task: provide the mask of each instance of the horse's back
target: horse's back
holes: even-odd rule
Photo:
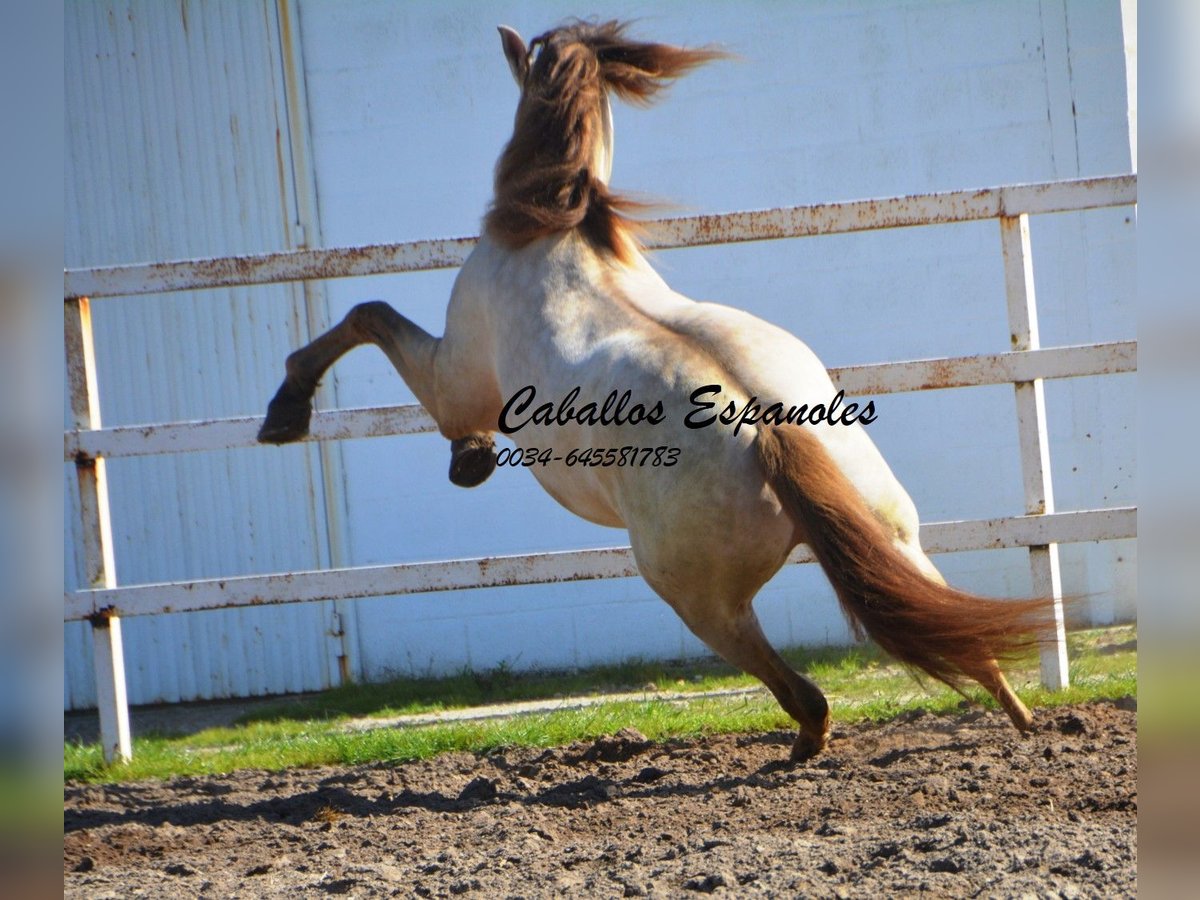
[[[558,502],[591,521],[628,528],[636,550],[641,536],[652,535],[656,554],[686,555],[688,544],[730,520],[742,523],[747,536],[758,532],[765,557],[774,560],[790,550],[792,533],[758,465],[752,448],[756,426],[724,422],[715,417],[731,403],[741,410],[753,397],[761,405],[828,407],[837,392],[819,358],[796,336],[747,312],[713,303],[696,302],[673,291],[642,258],[632,266],[613,264],[570,235],[540,241],[514,253],[483,242],[464,273],[471,281],[463,289],[486,297],[500,389],[504,399],[532,384],[537,394],[523,418],[544,402],[556,404],[576,388],[575,409],[629,392],[628,409],[640,403],[647,411],[662,402],[661,423],[530,421],[510,436],[523,448],[552,449],[558,458],[573,450],[677,447],[674,466],[645,465],[567,466],[565,459],[533,467],[534,476]],[[916,509],[861,425],[819,423],[810,426],[869,504],[903,532],[916,529]],[[697,398],[693,393],[708,386],[716,389]]]
[[[647,300],[643,311],[679,337],[682,344],[705,353],[722,376],[723,393],[747,403],[753,398],[764,410],[772,403],[781,403],[785,413],[793,407],[806,406],[811,412],[817,405],[828,411],[838,392],[822,362],[806,344],[791,333],[748,312],[716,303],[691,301],[674,292],[667,298],[661,290],[671,291],[663,284],[661,289],[652,287],[643,294]],[[838,423],[819,422],[809,426],[872,508],[901,534],[914,531],[917,526],[917,509],[861,424],[839,418]],[[641,274],[629,279],[633,285],[651,285],[651,281]],[[854,399],[847,398],[840,404],[843,414]]]

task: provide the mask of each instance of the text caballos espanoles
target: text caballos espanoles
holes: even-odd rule
[[[821,424],[838,425],[869,424],[877,418],[874,404],[871,400],[861,407],[856,402],[844,403],[844,392],[839,390],[829,403],[786,405],[780,402],[766,404],[754,395],[742,404],[732,400],[719,410],[715,398],[723,392],[720,384],[708,384],[694,390],[689,397],[692,408],[684,417],[684,425],[695,430],[718,423],[733,425],[735,434],[745,425]],[[536,406],[536,387],[527,385],[512,395],[502,409],[498,423],[499,430],[506,434],[515,433],[528,424],[565,426],[573,422],[586,426],[638,424],[657,425],[666,419],[664,403],[660,399],[651,405],[634,401],[631,391],[612,390],[602,402],[590,401],[579,404],[580,387],[573,388],[557,402],[546,402]]]

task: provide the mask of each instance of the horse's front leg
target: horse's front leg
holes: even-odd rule
[[[441,426],[453,403],[452,399],[440,396],[438,386],[446,380],[437,378],[436,357],[441,342],[382,301],[372,301],[356,305],[339,324],[287,358],[285,379],[269,404],[266,416],[258,434],[258,442],[280,444],[299,440],[308,434],[315,390],[323,375],[338,358],[359,345],[372,343],[380,347],[423,405]],[[496,467],[492,436],[488,432],[474,431],[453,440],[449,480],[467,488],[482,483]]]

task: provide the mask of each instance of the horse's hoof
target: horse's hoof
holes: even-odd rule
[[[1010,713],[1010,718],[1015,728],[1021,735],[1025,735],[1031,732],[1034,727],[1034,717],[1026,709],[1023,715],[1015,713]]]
[[[802,732],[794,742],[789,759],[793,763],[804,763],[822,752],[826,745],[827,735],[815,736]]]
[[[257,435],[258,443],[281,444],[297,441],[308,435],[312,411],[311,394],[306,395],[285,382],[270,402],[265,419]]]
[[[1024,705],[1018,701],[1011,706],[1006,706],[1005,710],[1016,730],[1022,734],[1026,734],[1033,728],[1034,718],[1032,714]]]
[[[451,445],[452,455],[449,472],[449,481],[458,486],[468,488],[477,486],[487,480],[496,468],[496,455],[494,449],[494,442],[489,435],[472,435],[468,437],[453,441]]]

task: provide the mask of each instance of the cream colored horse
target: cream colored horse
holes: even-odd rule
[[[670,79],[721,54],[631,41],[622,25],[577,23],[546,33],[528,45],[511,29],[500,29],[505,55],[521,91],[513,136],[496,169],[496,196],[478,244],[456,277],[442,339],[432,337],[382,301],[360,304],[336,327],[287,359],[287,377],[269,408],[259,440],[280,443],[306,434],[315,384],[337,357],[363,342],[379,345],[452,444],[451,480],[468,487],[487,479],[496,461],[491,434],[502,427],[536,461],[531,472],[557,502],[593,523],[627,529],[641,575],[701,640],[732,664],[762,680],[801,728],[792,757],[804,759],[822,750],[829,730],[828,704],[814,682],[792,670],[766,641],[751,602],[800,542],[812,546],[852,623],[903,662],[957,687],[968,677],[984,684],[1022,730],[1032,717],[1007,685],[994,660],[1027,643],[1046,606],[1040,602],[986,600],[948,588],[919,545],[917,509],[859,423],[762,424],[722,415],[727,410],[829,406],[837,392],[820,360],[796,337],[745,312],[680,296],[663,281],[638,250],[627,202],[608,191],[614,145],[609,95],[646,102]],[[595,421],[613,393],[630,395],[620,415],[611,401],[602,424]],[[629,415],[638,403],[655,423]],[[569,452],[590,450],[585,465]]]

